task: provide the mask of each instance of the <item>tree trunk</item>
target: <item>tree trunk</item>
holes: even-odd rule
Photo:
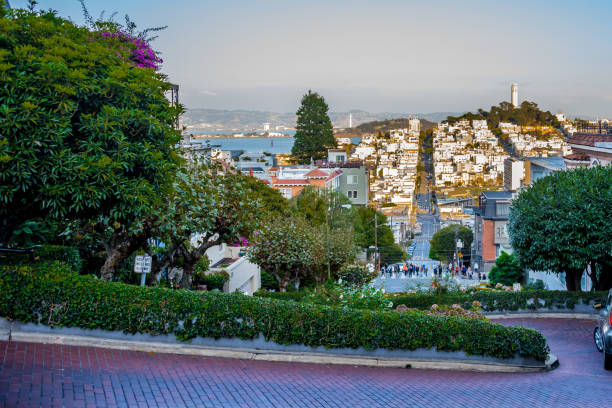
[[[182,289],[189,289],[191,286],[191,279],[193,275],[195,269],[195,265],[197,262],[197,258],[195,262],[191,259],[188,261],[186,258],[183,267],[183,274],[181,280],[179,284]]]
[[[127,258],[135,251],[143,246],[146,242],[147,237],[143,235],[135,236],[123,236],[119,233],[115,232],[112,240],[111,238],[112,245],[105,243],[106,251],[106,258],[100,272],[102,280],[111,281],[114,275],[115,267],[119,262]]]
[[[122,253],[119,249],[114,248],[107,252],[105,261],[101,269],[100,273],[103,280],[107,281],[111,281],[113,277],[114,273],[114,268],[116,264],[120,261],[126,257]]]
[[[566,271],[565,279],[566,281],[566,286],[568,291],[581,291],[581,283],[582,271]]]

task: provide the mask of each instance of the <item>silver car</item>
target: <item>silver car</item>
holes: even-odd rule
[[[598,351],[604,353],[604,368],[607,370],[612,370],[612,289],[611,289],[604,304],[595,304],[593,308],[600,310],[598,318],[598,324],[594,331],[594,341]]]

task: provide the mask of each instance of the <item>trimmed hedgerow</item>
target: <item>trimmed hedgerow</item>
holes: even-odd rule
[[[443,294],[419,293],[396,296],[390,296],[389,300],[393,302],[393,308],[403,304],[409,308],[428,309],[434,304],[447,305],[457,304],[466,309],[471,309],[473,301],[478,300],[484,312],[547,309],[560,309],[573,310],[576,304],[587,304],[604,302],[608,292],[577,292],[538,290],[517,292],[503,291],[477,291],[470,293],[455,292]],[[292,300],[298,302],[303,301],[307,293],[303,292],[257,292],[256,296],[272,298],[280,300]]]
[[[82,261],[77,248],[59,245],[44,245],[40,247],[34,248],[33,253],[34,263],[45,263],[55,261],[60,261],[69,265],[73,271],[79,272],[82,268]],[[23,265],[32,263],[32,257],[28,254],[5,254],[0,260],[0,264],[11,265]]]
[[[284,345],[301,344],[314,347],[323,346],[329,348],[399,349],[408,350],[435,348],[444,351],[463,351],[467,354],[506,358],[518,355],[542,361],[546,359],[549,349],[543,336],[537,331],[520,327],[508,327],[482,320],[451,317],[432,316],[419,312],[383,312],[340,308],[249,297],[243,295],[141,287],[102,281],[92,276],[85,276],[69,273],[66,265],[59,263],[36,269],[30,266],[0,268],[0,315],[12,319],[49,325],[123,331],[127,333],[174,334],[179,340],[188,340],[196,337],[253,339],[263,335],[265,339]]]
[[[441,295],[427,294],[409,294],[390,298],[396,306],[400,304],[419,309],[427,309],[433,304],[441,304],[445,305],[458,304],[462,307],[467,308],[471,307],[472,302],[476,300],[480,302],[482,308],[484,312],[547,309],[560,309],[573,310],[575,305],[601,302],[605,300],[606,292],[579,292],[559,291],[540,290],[536,291],[522,291],[518,292],[504,291],[476,291],[472,293],[449,293]]]

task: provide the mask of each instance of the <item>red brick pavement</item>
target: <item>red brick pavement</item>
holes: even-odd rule
[[[485,407],[489,408],[527,406],[532,407],[608,407],[612,401],[612,372],[603,371],[603,356],[596,351],[591,338],[593,321],[550,319],[513,319],[499,321],[505,324],[518,324],[538,329],[547,337],[552,350],[561,360],[560,368],[548,373],[526,374],[504,374],[377,368],[254,361],[161,354],[82,347],[0,341],[0,407],[292,407]]]

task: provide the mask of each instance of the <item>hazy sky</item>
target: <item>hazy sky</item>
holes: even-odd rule
[[[104,10],[128,14],[141,27],[169,25],[152,45],[163,54],[163,70],[173,82],[180,84],[182,102],[189,108],[203,107],[207,108],[265,110],[288,112],[295,111],[304,92],[310,88],[323,94],[333,112],[360,109],[376,112],[387,111],[409,113],[474,110],[508,100],[512,80],[519,83],[519,99],[534,101],[553,112],[561,109],[567,113],[612,116],[612,0],[516,0],[503,2],[494,0],[378,0],[374,1],[346,0],[229,0],[209,1],[187,0],[162,1],[158,0],[89,0],[86,4],[94,17]],[[52,8],[78,22],[83,21],[78,0],[38,0],[41,8]],[[13,7],[22,7],[26,0],[10,0]]]

